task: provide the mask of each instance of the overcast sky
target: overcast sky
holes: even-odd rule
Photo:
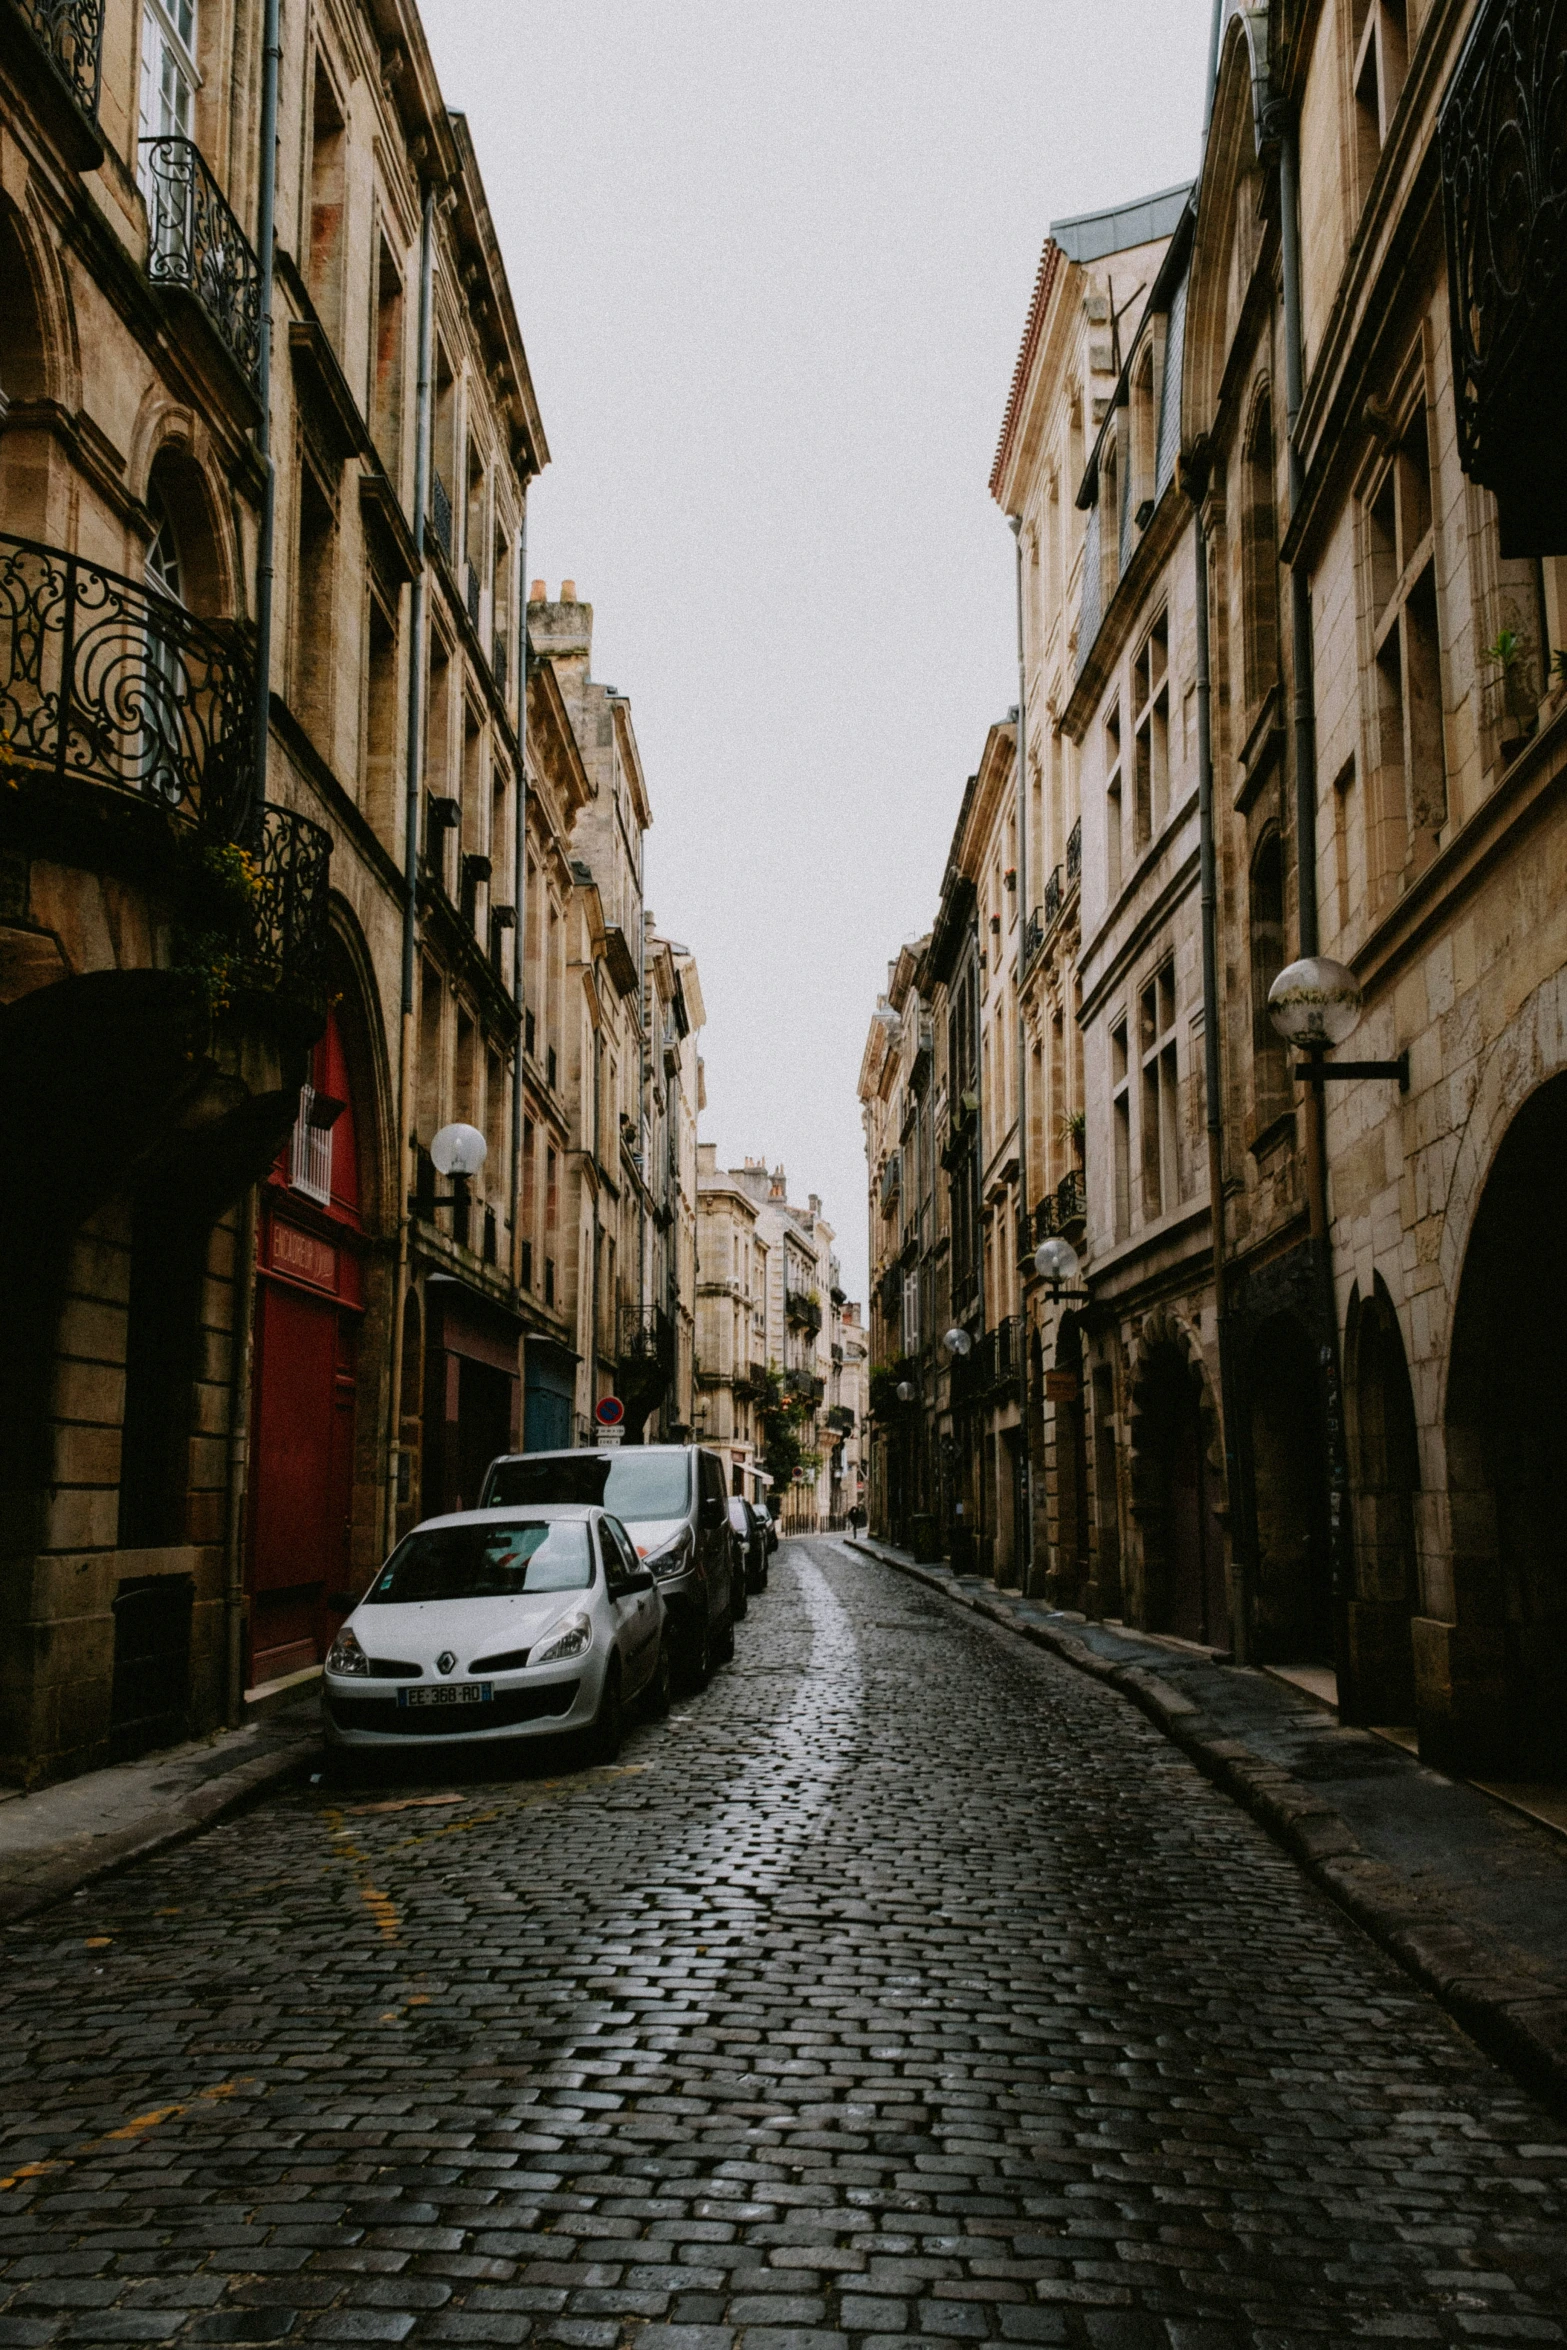
[[[988,725],[1016,700],[1012,539],[986,487],[1041,246],[1049,220],[1161,190],[1196,169],[1209,0],[525,0],[421,0],[447,103],[468,113],[512,284],[553,460],[531,498],[529,568],[555,595],[564,576],[595,606],[594,674],[629,694],[653,804],[647,894],[662,929],[695,950],[706,1002],[707,1138],[727,1165],[753,1153],[786,1165],[792,1199],[820,1192],[852,1295],[865,1296],[866,1178],[856,1082],[869,1017],[900,943],[929,927],[964,780],[977,764]]]

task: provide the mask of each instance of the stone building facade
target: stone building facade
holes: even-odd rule
[[[1077,380],[1085,396],[1080,541],[1038,530],[1052,414],[1072,418],[1070,271],[1048,253],[1013,391],[996,490],[1023,528],[1028,762],[1063,735],[1077,756],[1042,794],[1039,832],[1080,817],[1078,939],[1051,979],[1024,977],[1024,1011],[1069,1008],[1082,1047],[1085,1177],[1084,1297],[1044,1323],[1030,1451],[1044,1461],[1046,1590],[1315,1677],[1347,1718],[1412,1731],[1435,1762],[1527,1778],[1565,1769],[1561,1628],[1567,1603],[1558,1460],[1561,1250],[1549,1203],[1567,1092],[1560,922],[1567,505],[1557,416],[1566,375],[1558,279],[1521,291],[1483,266],[1488,239],[1543,234],[1552,197],[1487,173],[1498,125],[1525,150],[1549,135],[1531,111],[1562,65],[1555,22],[1510,0],[1278,0],[1248,9],[1220,0],[1216,72],[1196,189],[1154,200],[1136,267],[1106,253],[1102,345]],[[931,942],[901,958],[861,1068],[872,1167],[873,1345],[879,1370],[904,1364],[897,1289],[919,1258],[887,1171],[909,1104],[908,1003],[951,1008],[963,923],[1001,940],[983,862],[968,863],[973,912],[949,886]],[[1348,965],[1364,1006],[1354,1046],[1297,1069],[1267,1011],[1273,980],[1301,955]],[[1001,1206],[994,1121],[949,1063],[949,1100],[974,1096],[986,1210]],[[949,1109],[950,1258],[956,1264],[966,1140]],[[878,1403],[877,1504],[894,1524],[893,1444]],[[990,1231],[983,1324],[1008,1297]],[[1062,611],[1030,584],[1037,555],[1061,579]]]

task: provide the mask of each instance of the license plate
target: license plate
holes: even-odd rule
[[[398,1694],[399,1706],[455,1707],[492,1702],[493,1685],[489,1683],[449,1683],[425,1687],[400,1687]]]

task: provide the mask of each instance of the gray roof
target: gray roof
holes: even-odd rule
[[[1172,235],[1190,196],[1192,183],[1184,183],[1151,196],[1107,210],[1051,222],[1049,234],[1072,262],[1084,265],[1110,254]]]

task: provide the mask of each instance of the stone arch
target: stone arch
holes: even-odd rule
[[[1278,503],[1276,474],[1278,442],[1271,381],[1265,370],[1253,382],[1240,447],[1239,469],[1243,656],[1242,663],[1247,711],[1256,711],[1279,678],[1280,628]]]
[[[395,1235],[400,1218],[399,1190],[406,1173],[397,1150],[395,1080],[386,1040],[394,1024],[385,1011],[370,951],[358,918],[348,901],[334,892],[330,904],[329,979],[337,1018],[366,1093],[358,1104],[361,1198],[366,1230],[380,1236]]]
[[[1130,1482],[1132,1515],[1141,1554],[1131,1613],[1145,1628],[1170,1631],[1226,1648],[1231,1641],[1222,1526],[1226,1503],[1220,1421],[1198,1335],[1173,1309],[1160,1307],[1143,1319],[1130,1374]]]
[[[178,539],[184,580],[183,600],[199,618],[243,617],[248,609],[245,576],[231,505],[224,487],[226,467],[208,429],[192,411],[173,406],[155,389],[144,402],[133,436],[130,475],[148,518],[141,526],[142,543],[128,555],[126,570],[138,575],[157,531],[157,514],[166,511]]]
[[[1252,1631],[1255,1657],[1261,1662],[1326,1666],[1335,1662],[1327,1467],[1318,1344],[1303,1317],[1286,1306],[1258,1321],[1246,1350],[1247,1435],[1251,1465],[1254,1558]]]
[[[33,537],[50,536],[50,439],[47,424],[29,425],[28,409],[47,414],[47,404],[68,405],[76,374],[73,317],[65,278],[58,261],[59,235],[52,225],[0,195],[0,400],[13,412],[0,443],[0,509],[8,528]]]

